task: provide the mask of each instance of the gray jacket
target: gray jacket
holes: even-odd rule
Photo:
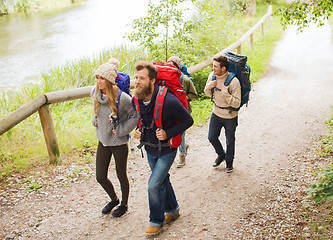
[[[138,121],[136,112],[131,103],[131,97],[127,93],[123,92],[121,94],[118,106],[118,111],[119,121],[116,125],[112,120],[111,123],[108,119],[112,112],[108,104],[107,98],[100,91],[97,96],[97,100],[100,102],[100,107],[98,112],[98,116],[94,116],[92,122],[96,128],[96,138],[105,146],[117,146],[122,145],[128,142],[128,138],[127,136],[136,126]],[[111,133],[114,128],[116,130],[116,134]],[[93,96],[94,89],[91,93],[92,98]],[[97,120],[97,128],[94,124]]]

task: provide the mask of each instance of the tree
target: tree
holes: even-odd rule
[[[165,59],[168,60],[168,50],[170,43],[175,39],[183,41],[190,41],[189,34],[194,27],[191,20],[185,20],[184,13],[189,9],[184,6],[186,2],[194,2],[194,0],[161,0],[156,4],[149,0],[147,16],[136,19],[132,21],[132,26],[133,32],[125,35],[131,41],[139,41],[140,45],[144,47],[157,57],[161,49],[163,49],[165,53]]]
[[[281,16],[281,22],[284,28],[290,25],[297,25],[300,32],[303,28],[308,27],[310,23],[314,23],[320,26],[324,24],[325,19],[328,19],[332,11],[333,4],[333,0],[310,0],[306,2],[300,1],[302,0],[297,0],[288,5],[286,5],[278,10],[275,14]]]

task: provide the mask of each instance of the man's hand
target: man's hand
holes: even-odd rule
[[[216,87],[217,85],[217,81],[215,80],[213,81],[212,81],[208,84],[210,85],[209,88],[211,89]]]
[[[158,140],[166,140],[167,138],[167,136],[164,130],[162,129],[157,129],[156,132],[156,136]]]
[[[142,132],[141,132],[140,128],[139,128],[135,130],[134,137],[136,139],[140,139],[141,137]]]

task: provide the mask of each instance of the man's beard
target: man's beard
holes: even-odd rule
[[[149,83],[148,86],[143,87],[141,90],[137,89],[135,89],[135,96],[139,98],[140,99],[144,99],[145,97],[150,95],[153,91],[153,84]]]

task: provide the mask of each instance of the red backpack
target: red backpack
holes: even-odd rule
[[[168,90],[179,99],[183,106],[188,110],[188,104],[185,91],[183,89],[180,80],[181,75],[181,71],[177,68],[171,64],[167,63],[158,62],[154,62],[153,65],[157,67],[158,73],[155,83],[159,85],[159,90],[156,99],[154,110],[154,121],[158,129],[163,129],[162,122],[162,115],[164,99],[166,94]],[[168,146],[175,148],[179,147],[182,142],[182,138],[180,134],[168,140]],[[139,105],[137,97],[134,97],[134,102],[136,111],[139,116],[138,124],[139,128],[143,127]],[[159,142],[158,147],[160,151],[162,146],[160,140]],[[140,146],[146,143],[141,142]]]
[[[156,83],[160,86],[164,86],[168,87],[169,91],[178,98],[184,107],[188,110],[188,103],[187,99],[186,94],[181,84],[181,75],[182,75],[181,71],[172,64],[160,62],[154,62],[153,64],[158,70],[157,78],[156,79]]]

